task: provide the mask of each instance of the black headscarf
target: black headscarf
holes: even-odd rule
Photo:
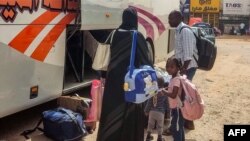
[[[132,7],[128,7],[130,8],[125,9],[123,13],[122,22],[121,26],[119,27],[120,29],[129,30],[137,30],[138,28],[138,18],[136,9]]]

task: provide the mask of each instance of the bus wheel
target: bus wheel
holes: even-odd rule
[[[152,63],[153,65],[155,62],[155,57],[154,46],[152,42],[153,41],[147,40],[147,45],[149,52],[149,54],[148,54],[150,58],[150,60]]]

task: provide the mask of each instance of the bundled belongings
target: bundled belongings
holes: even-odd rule
[[[155,68],[157,75],[159,75],[163,77],[165,85],[165,87],[168,87],[168,83],[169,84],[172,77],[172,76],[167,73],[164,69],[157,67],[155,67]]]
[[[88,115],[89,115],[89,111],[92,100],[90,99],[81,97],[77,94],[73,95],[75,96],[62,96],[58,98],[57,103],[59,106],[64,108],[69,109],[75,112],[80,113],[83,117],[84,120],[87,119]]]
[[[59,108],[54,109],[42,112],[42,118],[34,129],[24,131],[21,135],[25,136],[26,139],[29,139],[28,135],[35,131],[37,129],[43,132],[48,137],[56,141],[78,141],[82,139],[83,137],[87,135],[87,133],[85,125],[84,126],[82,115],[80,114],[64,108],[59,107]],[[38,126],[42,123],[43,123],[43,129]]]

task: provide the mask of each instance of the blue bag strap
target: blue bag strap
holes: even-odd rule
[[[72,112],[64,108],[60,107],[59,106],[58,111],[59,111],[63,113],[66,113],[73,121],[78,128],[83,134],[84,136],[85,132],[84,129],[80,126],[76,118],[72,113]]]
[[[58,110],[59,111],[63,113],[66,113],[74,122],[76,119],[76,118],[72,113],[72,112],[66,109],[59,107]]]
[[[135,29],[133,32],[132,46],[131,53],[130,63],[129,70],[129,75],[131,79],[132,77],[133,72],[135,68],[134,62],[135,64],[135,57],[137,45],[137,33],[138,33]]]
[[[20,135],[24,136],[26,139],[27,140],[31,138],[28,136],[28,135],[36,131],[37,129],[41,131],[41,132],[45,132],[43,131],[45,130],[39,127],[43,120],[41,119],[40,119],[36,126],[35,127],[35,128],[23,131]]]

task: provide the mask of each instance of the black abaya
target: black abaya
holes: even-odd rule
[[[116,30],[113,40],[111,44],[111,60],[108,68],[103,99],[102,111],[99,128],[97,141],[144,141],[144,104],[137,104],[129,103],[125,102],[124,92],[123,87],[124,82],[124,78],[128,70],[130,59],[131,50],[132,44],[132,36],[133,32],[129,30],[136,30],[138,25],[137,24],[137,13],[133,8],[129,8],[124,11],[123,16],[123,22],[119,29]],[[147,46],[146,41],[142,34],[138,32],[137,46],[135,62],[135,66],[138,67],[142,65],[148,65],[152,66],[151,62],[148,55],[149,52]]]
[[[139,104],[127,103],[125,102],[123,86],[124,82],[124,77],[127,72],[130,60],[131,49],[132,39],[132,32],[128,31],[119,31],[118,29],[114,36],[113,42],[111,46],[111,60],[110,64],[108,68],[106,82],[103,99],[102,113],[100,123],[97,141],[143,141],[144,135],[144,108],[143,104]],[[146,42],[143,36],[139,32],[138,37],[136,55],[135,66],[138,67],[142,65],[152,65],[148,56],[148,50]]]

